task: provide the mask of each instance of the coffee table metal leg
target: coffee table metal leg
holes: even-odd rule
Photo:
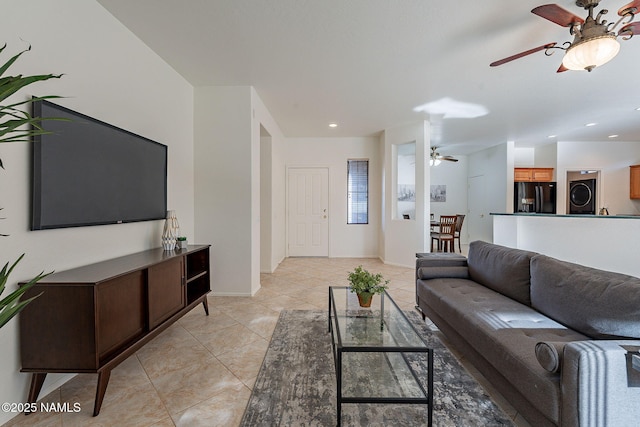
[[[337,397],[337,425],[341,427],[341,416],[342,394],[342,351],[338,349],[337,354],[336,375],[337,391],[336,395]]]
[[[328,298],[328,332],[332,331],[331,330],[331,290],[329,287]]]
[[[434,376],[433,355],[434,351],[431,347],[428,352],[428,426],[431,427],[433,422],[433,386]]]

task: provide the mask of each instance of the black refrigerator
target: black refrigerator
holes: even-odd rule
[[[556,214],[556,182],[514,182],[514,213],[543,213]]]

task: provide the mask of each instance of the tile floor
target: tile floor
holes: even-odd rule
[[[235,426],[239,425],[280,311],[284,309],[327,309],[328,285],[347,285],[347,273],[358,265],[382,274],[390,283],[390,294],[404,310],[414,310],[414,269],[386,265],[376,259],[289,258],[283,261],[274,274],[261,275],[262,289],[253,297],[209,297],[210,316],[206,317],[201,307],[196,308],[112,371],[111,378],[99,417],[91,417],[97,376],[89,374],[78,375],[44,398],[46,402],[79,403],[82,411],[63,413],[35,413],[28,416],[19,415],[4,426],[156,426]],[[467,368],[488,390],[518,426],[529,426],[515,411],[471,366]]]

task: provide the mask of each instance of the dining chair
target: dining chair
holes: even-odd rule
[[[463,214],[457,214],[456,217],[456,221],[454,235],[454,247],[455,245],[455,239],[459,240],[458,241],[459,251],[462,252],[461,247],[461,240],[460,235],[465,217],[465,215]]]
[[[438,232],[431,232],[431,249],[433,252],[433,245],[434,241],[437,242],[437,249],[439,252],[443,250],[446,252],[455,252],[454,245],[454,239],[456,220],[456,215],[449,216],[445,215],[441,215],[439,222]]]

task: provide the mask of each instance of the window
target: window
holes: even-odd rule
[[[394,144],[393,149],[396,165],[396,208],[392,218],[397,219],[406,219],[406,215],[414,219],[416,218],[416,175],[415,171],[416,155],[416,143],[414,142],[399,144]]]
[[[347,160],[348,183],[347,196],[348,213],[347,224],[368,224],[368,160]]]

